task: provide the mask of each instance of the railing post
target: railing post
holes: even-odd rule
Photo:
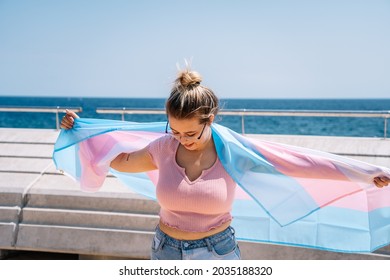
[[[245,132],[245,125],[244,122],[245,124],[244,119],[245,115],[243,114],[242,113],[241,119],[242,133],[244,136]],[[245,109],[244,110],[245,112]]]
[[[125,116],[124,118],[126,108],[124,106],[122,109],[122,114],[121,112],[122,117],[122,121],[126,120],[125,119]]]
[[[384,119],[384,138],[386,141],[387,135],[387,116],[385,116]]]
[[[56,115],[56,130],[59,130],[59,106],[57,106]]]

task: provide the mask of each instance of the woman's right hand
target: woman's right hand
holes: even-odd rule
[[[62,118],[61,122],[60,127],[64,129],[69,129],[73,128],[74,123],[74,119],[79,118],[79,116],[74,112],[67,109],[66,110],[66,115]]]

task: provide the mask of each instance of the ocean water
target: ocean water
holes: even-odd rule
[[[384,137],[384,118],[346,118],[324,117],[271,117],[265,116],[253,117],[245,116],[245,133],[269,134],[306,135],[370,137]],[[122,98],[48,97],[20,97],[0,96],[0,107],[58,107],[62,108],[79,107],[83,109],[79,116],[90,118],[122,119],[120,115],[104,114],[95,113],[97,108],[152,108],[163,109],[165,99],[147,98]],[[247,109],[270,110],[294,110],[349,111],[390,111],[390,99],[221,99],[221,109]],[[49,113],[32,113],[0,112],[0,127],[25,128],[43,128],[52,129],[56,127],[55,114]],[[217,122],[241,133],[241,116],[219,116]],[[166,121],[166,115],[125,115],[126,120],[139,122]],[[386,128],[389,132],[389,123]]]

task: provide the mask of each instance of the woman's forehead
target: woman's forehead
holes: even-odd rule
[[[177,119],[173,117],[169,117],[168,115],[169,124],[171,128],[179,132],[184,132],[197,131],[199,128],[200,123],[198,118],[194,117],[195,118],[185,119]]]

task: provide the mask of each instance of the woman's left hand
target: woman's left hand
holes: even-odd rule
[[[390,178],[385,176],[378,176],[373,179],[373,181],[378,188],[381,188],[388,185],[390,182]]]

